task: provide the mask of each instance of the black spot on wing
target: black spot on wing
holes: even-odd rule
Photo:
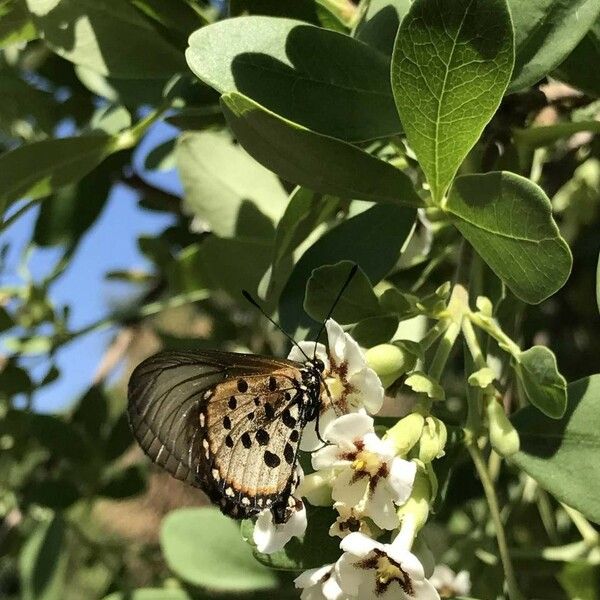
[[[279,466],[281,462],[281,459],[275,454],[267,450],[266,450],[264,454],[264,461],[267,466],[271,468],[275,468]]]

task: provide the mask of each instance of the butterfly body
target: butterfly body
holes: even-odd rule
[[[285,522],[295,508],[296,500],[292,495],[300,480],[296,465],[298,448],[305,425],[317,417],[321,404],[323,364],[318,359],[304,363],[255,355],[212,351],[193,352],[161,352],[142,362],[133,372],[128,388],[130,426],[138,442],[151,459],[176,477],[202,489],[223,512],[235,518],[248,518],[267,508],[271,509],[275,522]]]

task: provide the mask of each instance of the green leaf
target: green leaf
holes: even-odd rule
[[[67,573],[68,556],[64,550],[65,524],[61,517],[57,515],[48,521],[38,524],[23,546],[19,558],[19,567],[21,579],[23,600],[62,600]]]
[[[138,79],[168,77],[179,71],[185,71],[185,63],[180,53],[163,39],[147,20],[130,3],[119,0],[49,0],[45,2],[26,0],[35,24],[46,43],[59,55],[77,65],[91,69],[101,75],[123,78]]]
[[[199,133],[187,133],[179,137],[176,149],[176,160],[185,191],[185,205],[196,216],[198,221],[221,237],[239,236],[272,238],[274,225],[284,212],[287,200],[287,195],[277,177],[253,160],[240,146],[235,144],[226,131],[206,131]]]
[[[402,247],[413,227],[415,216],[415,210],[388,203],[381,203],[341,223],[326,233],[307,249],[295,266],[280,296],[279,307],[280,322],[285,331],[294,332],[300,326],[309,328],[317,323],[308,318],[303,309],[302,302],[307,281],[313,270],[321,266],[345,260],[358,264],[373,286],[385,277],[397,262]]]
[[[411,0],[371,0],[363,19],[356,29],[356,35],[358,39],[378,50],[387,56],[392,56],[394,43],[400,23],[409,11],[411,4]]]
[[[64,186],[78,181],[93,169],[113,150],[115,142],[113,137],[101,135],[83,136],[39,141],[23,145],[0,156],[0,214],[12,203],[24,197],[34,199],[43,197]]]
[[[360,346],[368,348],[387,342],[391,340],[398,328],[399,321],[397,317],[393,315],[383,315],[366,318],[357,323],[350,331],[351,336],[355,339]]]
[[[166,562],[172,571],[186,582],[216,591],[229,592],[242,592],[275,588],[277,581],[275,575],[253,558],[251,549],[241,538],[239,529],[235,522],[221,514],[217,508],[184,508],[172,512],[163,520],[160,535],[161,545]]]
[[[550,201],[539,187],[527,179],[509,172],[496,172],[480,175],[468,175],[457,178],[450,192],[445,209],[459,230],[499,278],[503,280],[517,297],[528,303],[537,304],[560,289],[566,281],[571,271],[572,256],[553,219]]]
[[[232,17],[245,14],[260,15],[265,15],[298,19],[312,23],[318,23],[314,0],[228,0],[229,12]]]
[[[422,206],[422,202],[417,195],[409,178],[390,164],[380,160],[345,142],[313,132],[278,116],[238,93],[233,92],[222,97],[221,104],[227,120],[238,140],[251,155],[262,164],[286,180],[309,188],[315,191],[343,197],[376,201],[393,201],[416,207]]]
[[[535,346],[514,356],[515,360],[514,368],[519,379],[530,402],[549,417],[557,419],[561,418],[566,410],[567,402],[567,385],[565,379],[559,372],[554,354],[546,346]]]
[[[9,398],[20,393],[29,392],[33,391],[33,384],[27,371],[15,363],[13,359],[5,364],[0,372],[0,393]]]
[[[144,168],[149,170],[158,171],[168,171],[176,168],[176,163],[174,151],[176,139],[175,138],[171,138],[155,146],[146,156],[144,160]]]
[[[596,282],[596,295],[597,303],[599,311],[600,311],[600,254],[597,267]]]
[[[339,299],[337,297],[348,277],[354,263],[347,261],[341,261],[334,265],[328,265],[315,269],[308,280],[304,302],[304,308],[309,315],[317,321],[323,321],[335,304],[335,308],[331,316],[340,324],[347,324],[356,323],[363,319],[381,314],[379,303],[369,279],[360,267]]]
[[[79,401],[71,417],[71,422],[80,428],[85,434],[90,439],[96,443],[102,438],[102,431],[105,425],[108,414],[108,403],[107,398],[102,388],[98,386],[91,386],[85,393]]]
[[[598,458],[600,451],[600,413],[597,408],[600,395],[600,373],[569,384],[567,408],[563,417],[559,420],[542,417],[535,407],[527,407],[514,415],[512,420],[519,433],[522,449],[511,457],[511,461],[526,472],[557,498],[581,512],[596,523],[600,523],[600,465]]]
[[[597,564],[591,564],[585,560],[579,560],[563,564],[561,571],[557,576],[557,578],[563,588],[567,593],[569,598],[575,598],[578,600],[598,600],[600,587],[600,569]]]
[[[531,86],[548,74],[566,58],[581,40],[600,13],[600,4],[595,0],[538,0],[534,2],[524,2],[520,0],[508,0],[514,25],[516,57],[512,81],[509,87],[509,92],[514,92]]]
[[[181,589],[159,588],[140,588],[130,591],[132,592],[115,592],[106,597],[102,600],[192,600],[185,590]],[[193,595],[195,600],[201,600],[202,596]]]
[[[105,438],[103,454],[106,460],[111,461],[116,459],[132,446],[133,440],[127,416],[125,413],[121,413],[108,430]]]
[[[339,540],[329,535],[329,527],[335,520],[336,515],[331,508],[314,507],[306,504],[308,516],[306,533],[301,539],[294,537],[288,542],[283,549],[271,554],[264,554],[257,551],[252,539],[254,525],[251,520],[242,521],[241,532],[242,536],[253,549],[254,557],[263,564],[273,569],[292,571],[299,571],[320,567],[326,564],[335,562],[340,557]]]
[[[198,30],[190,38],[186,57],[191,70],[203,81],[222,93],[239,92],[271,111],[316,132],[350,141],[360,141],[398,134],[402,128],[394,105],[389,78],[389,62],[385,57],[362,42],[345,35],[289,19],[262,17],[241,17],[221,21]]]
[[[202,131],[215,126],[223,127],[225,124],[224,118],[219,106],[215,105],[201,108],[185,108],[175,114],[169,116],[164,120],[184,131]]]
[[[465,157],[477,141],[485,125],[489,122],[499,105],[510,79],[514,59],[513,36],[509,12],[505,0],[490,0],[475,2],[471,0],[446,0],[442,3],[425,0],[415,0],[400,27],[392,60],[392,87],[400,116],[409,141],[427,177],[434,200],[441,200]]]
[[[12,318],[8,312],[0,305],[0,333],[12,328],[15,324]]]
[[[445,400],[445,394],[444,390],[439,383],[426,374],[425,373],[416,371],[410,374],[403,383],[417,393],[424,393],[430,398],[436,400]]]
[[[584,131],[588,131],[596,134],[600,133],[600,121],[580,121],[578,122],[566,122],[548,126],[530,127],[526,129],[513,129],[514,138],[516,142],[530,147],[535,148],[549,145],[557,141],[571,136],[576,133]]]
[[[80,499],[81,495],[77,486],[63,475],[62,477],[42,481],[28,482],[22,491],[25,501],[29,504],[36,504],[58,510],[64,510]]]
[[[560,79],[568,84],[596,97],[600,97],[600,72],[596,69],[590,69],[588,65],[600,63],[600,18],[598,18],[592,27],[577,46],[567,57],[561,65],[556,69],[554,74]]]
[[[32,22],[31,18],[24,0],[0,0],[0,49],[13,44],[25,42],[37,38],[37,32],[35,27]]]

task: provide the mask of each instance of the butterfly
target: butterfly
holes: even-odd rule
[[[240,519],[255,515],[267,508],[271,510],[275,523],[285,523],[300,503],[292,496],[301,479],[296,466],[300,441],[305,424],[318,418],[324,386],[322,374],[325,366],[317,357],[301,362],[250,354],[203,350],[195,352],[162,351],[143,361],[133,371],[128,388],[128,417],[134,436],[146,454],[175,477],[201,489],[229,516]]]

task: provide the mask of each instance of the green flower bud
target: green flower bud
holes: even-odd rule
[[[333,506],[333,500],[331,495],[333,480],[335,476],[333,469],[326,469],[306,475],[296,490],[296,495],[306,498],[311,505],[316,506]]]
[[[486,409],[489,425],[490,441],[492,446],[496,452],[503,456],[509,456],[515,453],[519,450],[520,444],[519,435],[508,418],[503,408],[497,401],[493,395],[489,395],[486,400]]]
[[[436,458],[443,456],[447,438],[447,432],[445,424],[439,418],[428,416],[425,421],[419,445],[419,458],[424,464],[429,463]]]
[[[384,439],[392,441],[396,448],[399,455],[406,456],[411,449],[416,445],[421,437],[425,419],[421,414],[416,413],[412,413],[401,419],[385,433]]]
[[[402,375],[414,367],[416,360],[414,356],[398,346],[391,344],[381,344],[371,348],[366,351],[366,359],[368,364],[378,375],[384,388],[388,387]]]
[[[416,474],[411,495],[405,504],[398,508],[397,514],[401,522],[408,514],[413,517],[415,524],[415,530],[419,531],[426,522],[429,514],[429,506],[431,498],[431,489],[428,474],[418,467]]]

